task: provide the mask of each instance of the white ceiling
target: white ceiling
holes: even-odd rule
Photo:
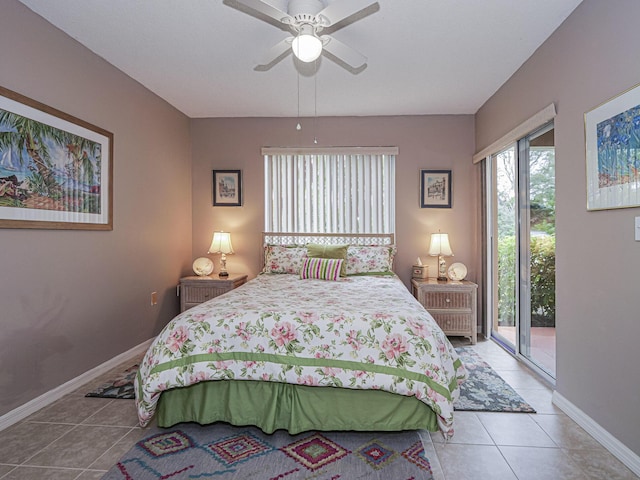
[[[472,114],[516,71],[583,0],[379,0],[377,5],[339,25],[332,36],[369,57],[366,68],[358,73],[350,72],[325,56],[320,57],[317,74],[290,54],[266,71],[255,71],[254,67],[270,47],[290,34],[272,20],[251,11],[231,0],[19,0],[31,9],[190,117],[289,117],[302,116],[339,116],[453,114]],[[284,0],[269,0],[271,4],[282,6]]]

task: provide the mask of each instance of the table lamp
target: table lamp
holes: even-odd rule
[[[226,269],[226,254],[233,254],[234,252],[231,242],[230,233],[221,231],[214,233],[211,245],[209,248],[208,253],[213,254],[221,253],[219,277],[227,277],[228,273]]]
[[[445,256],[454,256],[450,246],[448,234],[444,233],[435,233],[431,235],[431,240],[428,254],[431,256],[438,256],[438,274],[437,281],[447,281]]]

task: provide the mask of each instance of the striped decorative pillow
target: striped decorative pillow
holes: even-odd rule
[[[305,258],[300,273],[300,279],[314,279],[331,280],[335,281],[339,280],[343,259],[313,258]]]

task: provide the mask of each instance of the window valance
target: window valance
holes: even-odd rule
[[[485,148],[474,154],[472,158],[474,164],[480,162],[488,156],[499,151],[542,126],[554,118],[556,115],[555,105],[552,103],[537,113]]]
[[[349,155],[397,155],[399,151],[398,147],[264,147],[260,150],[262,155],[332,155],[336,154]]]

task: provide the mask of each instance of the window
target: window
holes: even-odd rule
[[[265,231],[313,233],[393,233],[395,228],[395,162],[396,148],[365,149],[361,148],[299,149],[280,149],[264,148],[263,152],[265,165]]]

